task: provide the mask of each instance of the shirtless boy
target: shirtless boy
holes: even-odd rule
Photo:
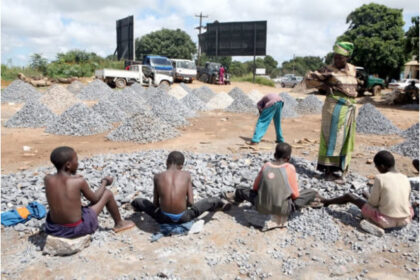
[[[153,202],[143,198],[138,198],[133,201],[132,205],[136,210],[145,212],[156,220],[159,224],[180,224],[188,222],[199,216],[206,211],[227,210],[229,204],[226,204],[218,198],[209,198],[203,199],[194,204],[192,182],[190,173],[182,170],[184,162],[184,158],[183,154],[177,151],[173,151],[168,155],[167,162],[167,170],[154,176],[154,193]]]
[[[49,205],[49,211],[46,221],[46,233],[59,237],[72,238],[93,233],[98,227],[98,221],[97,217],[105,206],[111,215],[115,223],[113,230],[117,232],[128,229],[135,225],[132,221],[122,220],[118,208],[117,204],[111,191],[107,190],[106,186],[111,185],[114,178],[107,176],[101,180],[101,186],[94,193],[90,188],[84,178],[76,173],[78,166],[78,158],[76,152],[70,147],[63,146],[57,148],[52,151],[50,158],[57,170],[56,174],[45,176],[44,180],[47,200]],[[87,207],[82,206],[81,199],[81,194],[92,203]]]

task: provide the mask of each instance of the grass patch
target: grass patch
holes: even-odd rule
[[[257,76],[255,78],[255,83],[258,84],[266,86],[275,87],[275,83],[273,81],[263,77]],[[247,74],[247,75],[239,77],[231,77],[231,81],[244,82],[251,82],[252,84],[253,79],[253,75],[251,74]]]
[[[26,76],[41,76],[40,72],[30,67],[22,67],[14,66],[10,67],[6,65],[2,64],[1,67],[1,79],[5,81],[12,81],[18,78],[19,77],[17,77],[19,73],[23,73]]]

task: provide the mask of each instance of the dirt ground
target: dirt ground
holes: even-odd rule
[[[232,256],[239,254],[250,254],[246,262],[262,271],[267,271],[272,274],[269,279],[329,279],[332,261],[325,251],[319,251],[312,238],[302,239],[282,253],[295,259],[301,252],[295,248],[303,248],[303,259],[310,261],[313,256],[319,256],[322,260],[289,276],[284,275],[278,262],[266,255],[283,241],[286,233],[280,230],[263,233],[245,226],[243,221],[236,222],[240,208],[234,208],[231,213],[217,213],[208,217],[204,232],[199,235],[163,239],[157,243],[149,243],[149,235],[157,230],[157,226],[147,215],[135,213],[131,218],[136,222],[137,228],[118,235],[110,233],[113,238],[103,246],[90,246],[80,253],[66,258],[48,257],[28,263],[16,274],[12,268],[17,267],[15,255],[30,248],[24,240],[38,238],[36,234],[20,236],[17,232],[2,233],[2,278],[7,279],[134,279],[132,275],[141,275],[147,272],[149,276],[174,274],[186,279],[240,279],[247,278],[236,264],[221,261],[215,266],[208,265],[209,261],[220,257],[217,252],[231,252]],[[99,154],[131,152],[152,149],[178,150],[209,153],[247,153],[272,151],[275,145],[274,126],[270,127],[261,144],[253,148],[245,144],[252,136],[257,116],[248,114],[237,114],[218,111],[204,112],[198,117],[190,120],[191,125],[182,129],[182,135],[174,139],[152,144],[138,144],[107,141],[104,134],[80,137],[45,134],[43,129],[21,129],[1,128],[1,170],[3,174],[50,164],[49,156],[52,149],[61,145],[73,146],[81,158]],[[355,252],[347,245],[337,242],[333,253],[352,257],[364,263],[348,264],[342,279],[348,279],[364,273],[366,279],[418,279],[418,272],[408,273],[402,266],[418,267],[418,264],[407,263],[403,254],[418,254],[418,249],[401,246],[397,254],[385,252],[379,255],[375,252],[363,254]],[[319,142],[321,115],[308,115],[301,117],[282,120],[284,138],[294,146],[293,156],[316,160]],[[367,146],[388,147],[404,141],[400,136],[357,135],[355,151],[350,165],[351,171],[367,176],[372,176],[377,173],[371,161],[375,153],[366,150]],[[419,112],[383,105],[379,97],[366,97],[358,102],[372,101],[399,129],[406,129],[419,121]],[[216,92],[228,92],[236,85],[246,92],[256,89],[263,93],[288,91],[294,97],[305,98],[305,94],[286,89],[257,86],[250,83],[233,83],[229,86],[206,85]],[[398,169],[409,176],[417,176],[409,158],[396,155]],[[23,104],[1,104],[1,125],[21,108]],[[350,230],[350,226],[339,223],[342,231]],[[202,83],[194,81],[192,88],[201,87]],[[102,230],[108,230],[112,226],[110,221]],[[29,146],[31,151],[24,151],[23,146]],[[127,278],[120,277],[127,274]]]
[[[129,152],[151,149],[161,149],[216,153],[228,153],[270,151],[274,148],[275,134],[272,124],[262,142],[256,147],[250,147],[245,144],[252,136],[257,116],[249,114],[229,113],[219,111],[203,112],[196,118],[190,120],[191,125],[181,129],[182,135],[176,138],[161,142],[149,144],[140,144],[129,142],[113,142],[106,139],[106,133],[92,136],[61,136],[44,133],[44,128],[34,129],[29,128],[19,129],[2,127],[1,136],[1,153],[2,173],[8,173],[49,164],[49,155],[52,149],[61,145],[68,145],[74,147],[81,158],[99,154]],[[315,160],[317,155],[321,119],[321,115],[307,115],[296,118],[282,120],[283,133],[287,142],[293,144],[294,150],[293,155]],[[373,175],[376,171],[372,164],[367,163],[375,153],[366,151],[366,147],[372,146],[389,147],[404,141],[401,137],[394,135],[389,136],[369,135],[356,135],[356,146],[351,165],[351,170],[366,176]],[[365,97],[358,102],[373,102],[385,116],[401,129],[406,129],[419,121],[419,115],[417,111],[405,110],[395,107],[382,105],[380,98]],[[215,92],[228,92],[237,86],[247,93],[255,89],[265,94],[271,92],[288,92],[296,98],[303,98],[307,96],[302,92],[295,92],[291,89],[267,87],[250,83],[234,83],[225,86],[207,85]],[[21,104],[1,104],[1,125],[23,106]],[[411,164],[411,159],[397,155],[397,168],[409,176],[415,175],[415,171]],[[203,83],[195,81],[188,85],[192,88],[201,87]],[[23,146],[29,146],[32,150],[24,151]],[[321,100],[326,97],[318,95]]]

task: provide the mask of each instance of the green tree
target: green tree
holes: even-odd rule
[[[272,56],[268,55],[263,58],[265,59],[263,59],[267,75],[271,75],[273,71],[277,68],[278,63]]]
[[[248,72],[246,67],[245,64],[238,61],[233,61],[231,64],[229,72],[231,75],[239,77],[242,76],[243,76],[250,72]]]
[[[136,39],[135,43],[136,49],[135,51],[137,60],[142,60],[143,56],[148,54],[152,54],[165,56],[171,58],[188,59],[192,59],[192,57],[196,52],[196,47],[191,38],[187,33],[179,29],[174,30],[166,29],[162,29],[162,30],[150,33],[141,37]]]
[[[281,70],[281,74],[295,73],[297,75],[301,75],[301,76],[305,75],[307,71],[313,71],[318,69],[325,65],[322,58],[315,56],[311,56],[299,57],[299,56],[287,61],[283,62],[282,65]]]
[[[48,60],[41,55],[43,54],[35,53],[31,56],[31,58],[30,67],[40,72],[44,75],[48,72],[47,71]]]
[[[342,35],[337,38],[337,41],[350,41],[356,46],[352,57],[352,63],[358,66],[362,66],[370,73],[375,73],[384,78],[398,78],[406,57],[404,50],[404,38],[402,9],[393,9],[383,5],[373,3],[366,4],[358,8],[349,14],[346,21],[349,25],[348,30]]]
[[[411,18],[412,25],[406,33],[405,44],[405,51],[407,55],[409,57],[413,55],[417,57],[415,58],[418,59],[419,57],[419,16],[415,17]]]

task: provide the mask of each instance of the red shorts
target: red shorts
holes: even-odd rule
[[[382,228],[387,229],[385,228],[400,227],[405,226],[410,223],[413,216],[414,216],[414,212],[412,208],[410,207],[411,216],[403,218],[395,218],[387,216],[381,213],[378,209],[371,206],[367,203],[365,203],[361,210],[363,217],[369,220],[377,225]]]

